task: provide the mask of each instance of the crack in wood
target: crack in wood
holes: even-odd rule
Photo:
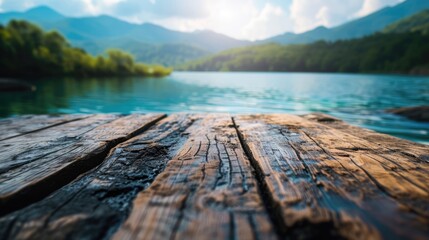
[[[42,199],[58,189],[72,181],[82,174],[92,169],[102,163],[111,149],[112,149],[120,143],[144,131],[155,124],[156,122],[165,117],[165,115],[161,115],[150,120],[143,125],[136,128],[131,131],[125,136],[119,137],[106,142],[105,145],[88,154],[78,161],[71,162],[65,167],[54,172],[50,175],[42,179],[39,179],[38,182],[27,186],[14,195],[10,195],[6,198],[3,198],[1,202],[0,217],[29,205]],[[114,122],[114,120],[106,122],[105,124]]]
[[[429,186],[425,181],[429,168],[425,163],[427,147],[411,145],[405,141],[395,140],[362,130],[362,138],[338,120],[322,119],[315,123],[290,115],[266,115],[244,116],[214,115],[184,115],[178,114],[153,123],[154,127],[134,133],[120,136],[113,140],[101,140],[105,146],[84,157],[94,163],[94,157],[100,156],[100,164],[72,165],[72,169],[79,169],[80,177],[71,178],[54,190],[51,195],[0,218],[0,239],[74,239],[129,238],[178,239],[188,238],[211,239],[215,238],[228,239],[309,239],[316,238],[350,239],[379,238],[394,239],[406,236],[416,238],[427,236],[428,201],[424,197],[429,190]],[[44,155],[26,153],[38,159],[27,159],[25,154],[17,158],[21,163],[13,162],[10,168],[19,169],[26,160],[35,162],[46,158],[47,151],[56,152],[41,143],[35,146],[45,146]],[[67,154],[76,153],[80,146],[79,136],[69,134],[60,140],[71,144]],[[383,143],[372,144],[371,139],[385,139],[395,147],[388,147]],[[139,132],[144,133],[123,143],[127,139]],[[416,149],[412,154],[406,149],[401,153],[401,148]],[[49,180],[64,177],[62,172]],[[86,165],[88,172],[80,170]],[[393,185],[388,180],[397,181]],[[104,131],[98,131],[101,137]]]
[[[369,147],[362,148],[361,145],[354,145],[362,152],[357,153],[347,146],[359,140],[348,139],[348,134],[340,134],[336,129],[326,129],[316,124],[311,124],[298,117],[275,114],[258,116],[240,116],[235,119],[238,131],[245,145],[257,164],[255,168],[259,169],[259,174],[265,176],[262,180],[270,182],[266,189],[270,194],[275,194],[270,198],[282,205],[280,211],[284,211],[283,220],[289,230],[288,237],[294,235],[293,231],[304,233],[306,229],[313,232],[322,231],[317,235],[330,234],[336,234],[336,237],[357,238],[364,236],[381,237],[392,239],[402,236],[413,236],[417,238],[425,235],[428,229],[422,226],[428,221],[413,213],[407,211],[407,207],[386,195],[370,179],[366,179],[355,167],[351,166],[350,156],[365,153],[371,154],[375,152]],[[428,205],[422,197],[413,199],[402,195],[397,195],[405,202],[422,214],[421,208]],[[406,163],[401,174],[408,174],[416,169],[411,163]],[[358,160],[360,167],[372,160],[379,165],[382,163],[371,158]],[[376,167],[371,171],[378,175],[377,179],[387,176],[384,172],[378,172]],[[386,156],[397,155],[396,151],[385,152]],[[420,178],[412,177],[420,184],[424,184]],[[284,139],[277,137],[277,132],[283,135]],[[290,156],[288,148],[292,149],[294,154]],[[413,219],[414,223],[421,222],[415,226],[409,219]],[[305,237],[311,237],[311,235],[295,235]],[[332,229],[328,232],[323,233],[324,229]],[[296,200],[293,200],[294,194],[298,194]],[[387,168],[394,174],[395,169]],[[327,212],[319,212],[323,207]],[[296,206],[294,201],[302,203]],[[319,144],[318,140],[323,141],[323,145]],[[322,146],[326,146],[332,151],[327,150]],[[353,230],[361,228],[361,232]],[[355,193],[361,194],[357,198]],[[419,191],[423,189],[414,188]],[[378,204],[383,205],[381,209]],[[294,193],[296,187],[298,191]]]
[[[50,196],[39,202],[1,218],[0,219],[0,239],[26,238],[53,239],[63,239],[67,238],[78,239],[82,238],[91,239],[109,238],[126,218],[131,206],[131,202],[140,191],[148,187],[152,180],[160,173],[170,157],[164,155],[176,154],[177,146],[181,146],[186,135],[182,135],[179,131],[185,131],[193,123],[186,116],[175,116],[181,120],[177,125],[170,123],[171,117],[160,121],[157,126],[130,140],[117,146],[109,155],[102,164],[77,180],[63,187]],[[162,139],[156,143],[146,143],[146,148],[142,147],[142,142],[147,142],[148,139]],[[135,152],[133,146],[140,148],[141,152]],[[54,230],[61,225],[61,231]],[[160,149],[168,148],[168,153]],[[125,160],[129,164],[122,165]],[[10,225],[10,229],[5,228]]]
[[[205,239],[273,239],[274,237],[269,221],[256,188],[256,182],[252,177],[252,170],[244,153],[238,154],[240,150],[235,128],[231,125],[231,117],[222,115],[217,117],[209,116],[202,117],[195,127],[189,130],[189,138],[177,155],[171,160],[163,173],[159,175],[151,187],[141,192],[134,201],[134,209],[126,222],[115,235],[113,239],[136,238],[143,237],[157,239],[163,238],[174,239],[192,238]],[[255,218],[258,224],[250,223],[249,215]],[[154,221],[159,224],[148,224]]]
[[[232,117],[232,122],[238,136],[240,144],[243,149],[245,154],[249,160],[254,171],[255,175],[258,185],[258,189],[268,215],[271,220],[273,227],[278,239],[282,239],[287,233],[286,227],[285,229],[286,224],[284,220],[281,216],[281,206],[274,200],[272,195],[270,194],[270,190],[266,184],[264,178],[266,177],[260,166],[254,156],[250,148],[246,143],[242,134],[239,129],[234,117]]]

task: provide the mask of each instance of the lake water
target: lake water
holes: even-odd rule
[[[304,73],[203,73],[177,72],[170,76],[162,79],[135,78],[105,79],[43,79],[30,81],[38,88],[36,92],[8,93],[0,93],[0,117],[24,114],[71,113],[132,113],[163,112],[167,113],[182,112],[274,113],[282,113],[303,114],[311,112],[321,112],[333,115],[352,124],[372,129],[381,132],[423,143],[429,144],[429,124],[416,122],[385,113],[385,109],[406,106],[429,105],[429,78],[391,75],[308,74]]]

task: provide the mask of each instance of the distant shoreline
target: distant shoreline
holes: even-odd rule
[[[32,92],[36,90],[36,88],[35,86],[24,81],[12,79],[1,79],[0,77],[0,92]]]
[[[361,72],[363,73],[355,72],[309,72],[295,71],[297,72],[292,71],[288,72],[280,71],[208,71],[200,70],[202,71],[190,70],[174,70],[174,72],[181,72],[202,73],[264,73],[285,74],[289,73],[298,74],[333,74],[354,75],[375,75],[380,76],[385,75],[411,77],[423,77],[421,78],[429,77],[429,73],[425,75],[426,74],[398,73],[377,73]]]

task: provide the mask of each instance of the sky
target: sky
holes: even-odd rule
[[[136,23],[150,22],[161,25],[167,28],[182,31],[211,30],[240,39],[257,40],[288,32],[300,33],[322,25],[328,27],[332,27],[371,13],[384,7],[397,4],[405,0],[0,0],[0,11],[23,11],[36,6],[43,5],[48,6],[65,15],[75,17],[106,14],[128,21]]]

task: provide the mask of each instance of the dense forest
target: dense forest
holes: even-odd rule
[[[388,27],[383,32],[359,39],[331,42],[321,41],[306,45],[290,45],[270,44],[240,48],[226,51],[209,57],[186,64],[178,69],[198,71],[274,71],[297,72],[333,72],[398,73],[429,74],[429,35],[427,29],[427,19],[429,12],[425,11],[409,18],[400,21]]]
[[[45,32],[38,27],[26,21],[20,21],[12,20],[5,26],[0,25],[0,76],[72,76],[131,76],[135,75],[144,76],[163,76],[171,73],[171,69],[160,66],[151,66],[135,62],[134,57],[127,53],[117,50],[108,50],[104,56],[92,56],[81,49],[72,47],[65,39],[62,35],[54,31],[50,32]]]
[[[180,64],[206,56],[210,55],[210,52],[200,49],[196,47],[190,46],[183,44],[170,44],[154,45],[138,43],[133,43],[120,49],[125,49],[128,51],[132,52],[135,57],[139,60],[143,62],[149,62],[154,63],[161,64],[165,66],[174,66]]]
[[[383,33],[400,33],[415,32],[419,32],[423,34],[429,34],[429,10],[425,10],[417,14],[399,21],[387,27],[383,30]]]

